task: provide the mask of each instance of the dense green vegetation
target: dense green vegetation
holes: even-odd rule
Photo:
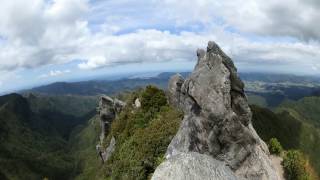
[[[107,177],[114,179],[146,179],[150,177],[156,168],[164,158],[164,154],[171,140],[177,131],[182,118],[182,114],[171,107],[167,103],[165,95],[163,91],[152,86],[147,86],[143,91],[133,93],[127,102],[128,106],[121,112],[112,125],[110,134],[107,138],[107,142],[110,141],[111,137],[115,137],[116,141],[116,149],[106,164],[105,167],[107,173]],[[131,105],[137,97],[141,100],[141,108],[136,108]]]
[[[72,129],[78,125],[86,123],[86,122],[97,113],[95,109],[97,105],[98,97],[94,96],[81,96],[71,95],[62,96],[46,95],[39,95],[29,94],[27,97],[28,102],[32,111],[37,117],[33,124],[35,128],[44,133],[49,134],[62,135],[66,140],[69,136],[70,132],[72,132]]]
[[[316,180],[317,178],[313,171],[309,165],[307,160],[305,156],[300,151],[294,150],[290,150],[284,153],[286,154],[284,155],[282,164],[285,172],[285,178],[289,180]]]
[[[250,104],[257,105],[261,107],[268,107],[268,104],[265,98],[261,96],[253,94],[250,94],[246,97],[248,97],[248,103]]]
[[[67,97],[29,96],[25,98],[17,94],[12,94],[0,97],[0,179],[15,179],[19,180],[40,179],[46,177],[50,179],[73,179],[75,169],[74,164],[76,157],[71,155],[70,146],[68,146],[68,140],[69,134],[75,126],[84,123],[86,118],[91,115],[95,108],[96,98],[82,97]]]
[[[267,142],[274,137],[278,139],[284,149],[298,149],[308,156],[310,160],[311,165],[315,168],[318,173],[320,172],[320,133],[318,129],[311,125],[302,121],[298,120],[289,113],[283,110],[281,113],[275,113],[267,109],[252,105],[251,108],[253,115],[252,123],[257,132],[262,139]]]
[[[104,179],[104,170],[103,165],[100,159],[97,154],[95,147],[99,140],[100,128],[100,120],[98,116],[95,116],[89,120],[85,125],[79,126],[74,130],[70,136],[70,140],[69,144],[72,154],[73,159],[74,157],[74,169],[73,174],[76,175],[75,180],[85,180],[92,179],[97,180]]]
[[[281,104],[277,110],[278,112],[285,111],[289,112],[292,116],[304,122],[307,122],[317,127],[318,128],[320,128],[320,97],[306,97],[296,101],[287,101]]]
[[[60,112],[60,113],[76,117],[80,117],[84,116],[92,111],[97,105],[98,101],[98,97],[96,96],[89,96],[67,95],[48,95],[34,94],[30,93],[32,94],[27,94],[26,97],[28,101],[33,112],[40,113],[44,111]]]
[[[0,123],[2,124],[0,134],[0,173],[1,179],[41,179],[45,178],[52,179],[102,179],[108,177],[126,179],[145,179],[151,175],[157,166],[162,160],[167,147],[178,128],[182,115],[167,104],[165,92],[151,85],[145,88],[122,96],[127,99],[128,106],[118,116],[112,126],[111,132],[107,138],[106,145],[113,135],[116,139],[117,143],[115,152],[108,162],[103,165],[97,154],[95,146],[98,142],[100,130],[100,120],[96,115],[86,123],[85,119],[92,115],[96,100],[92,97],[70,96],[57,96],[29,95],[25,98],[16,94],[0,98]],[[141,108],[136,108],[131,105],[137,97],[141,100]]]
[[[0,99],[7,99],[0,107],[0,122],[1,126],[0,137],[0,170],[3,177],[2,179],[15,179],[19,180],[28,179],[40,179],[48,176],[51,179],[69,179],[69,173],[72,169],[72,159],[68,156],[68,152],[65,140],[58,136],[47,136],[34,130],[32,127],[33,120],[35,117],[30,110],[27,100],[19,95],[13,94]]]
[[[269,150],[271,154],[274,154],[283,158],[282,164],[284,171],[284,177],[288,180],[316,180],[319,178],[318,177],[313,168],[309,163],[309,161],[307,158],[301,151],[297,150],[283,150],[282,146],[279,141],[275,138],[271,138],[268,143]]]

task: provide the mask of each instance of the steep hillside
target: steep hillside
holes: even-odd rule
[[[50,179],[73,179],[75,164],[76,157],[72,155],[68,143],[69,134],[76,127],[87,122],[95,113],[97,98],[95,97],[59,96],[47,96],[29,95],[26,98],[18,94],[10,94],[5,96],[0,96],[0,173],[3,179],[40,179],[47,177]]]
[[[2,176],[7,177],[3,179],[41,179],[45,177],[48,177],[52,179],[69,179],[69,171],[72,170],[72,162],[73,160],[68,157],[68,152],[66,148],[66,143],[60,136],[47,136],[34,130],[33,127],[33,121],[37,119],[31,111],[26,99],[19,95],[15,94],[0,97],[1,106],[0,109],[0,122],[1,126],[0,137],[0,169]]]
[[[309,124],[297,119],[288,112],[284,111],[280,113],[275,113],[267,109],[263,108],[253,105],[251,109],[253,113],[252,123],[257,132],[262,139],[267,142],[274,137],[278,139],[285,149],[299,149],[306,154],[309,158],[313,166],[317,171],[320,175],[320,130]]]
[[[110,135],[117,138],[117,150],[107,163],[103,165],[98,155],[95,147],[99,140],[100,126],[100,119],[96,116],[90,119],[95,114],[96,102],[96,97],[74,96],[65,96],[29,94],[25,97],[15,94],[0,97],[0,130],[0,170],[1,179],[42,179],[46,177],[50,179],[93,179],[103,179],[112,173],[112,177],[122,177],[131,173],[133,169],[141,169],[133,177],[147,177],[161,161],[166,148],[177,129],[181,118],[180,113],[171,108],[167,103],[164,91],[151,86],[144,90],[142,89],[132,93],[127,93],[120,95],[131,103],[133,97],[141,99],[142,108],[137,109],[133,106],[127,106],[114,124]],[[144,161],[148,164],[140,165],[140,161]]]
[[[103,165],[100,159],[97,154],[95,147],[99,140],[100,128],[100,121],[98,117],[99,116],[95,116],[88,121],[88,122],[83,125],[79,126],[74,130],[70,136],[69,146],[72,153],[72,157],[74,158],[74,170],[73,174],[77,177],[74,178],[77,180],[85,180],[92,179],[97,180],[104,179],[104,170]]]
[[[291,115],[297,119],[298,119],[303,122],[307,122],[313,125],[318,128],[320,128],[320,97],[314,96],[312,97],[306,97],[301,99],[297,101],[286,101],[280,105],[277,109],[278,112],[286,111],[290,113]]]
[[[96,96],[90,96],[68,95],[45,95],[30,93],[32,94],[26,94],[25,96],[27,99],[33,112],[38,113],[40,113],[44,111],[52,111],[61,112],[62,114],[69,115],[76,117],[79,117],[84,116],[94,110],[96,106],[98,101],[98,97]]]
[[[39,129],[38,130],[48,134],[57,134],[61,135],[65,138],[67,138],[75,126],[82,124],[88,121],[92,117],[96,114],[95,108],[97,103],[98,97],[94,96],[88,96],[64,95],[66,96],[47,95],[29,94],[27,96],[27,100],[33,113],[36,114],[37,118],[36,122],[32,124]]]

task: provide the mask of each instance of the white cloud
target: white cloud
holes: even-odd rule
[[[38,77],[41,78],[45,78],[52,77],[61,76],[71,72],[70,70],[62,70],[64,71],[60,70],[52,70],[46,74],[43,74]]]
[[[320,18],[320,1],[316,0],[266,0],[226,0],[222,1],[210,0],[185,0],[183,4],[182,2],[177,0],[166,0],[159,3],[162,8],[166,10],[166,15],[175,20],[179,24],[185,24],[198,22],[201,23],[210,24],[215,21],[224,25],[225,26],[231,26],[243,32],[247,32],[264,35],[273,36],[291,36],[305,40],[320,40],[320,32],[317,30],[320,28],[320,24],[314,22],[318,22]]]
[[[100,66],[106,65],[107,61],[106,63],[106,58],[102,56],[97,56],[90,58],[87,62],[83,63],[80,63],[79,66],[78,64],[79,68],[84,69],[91,69],[98,68]]]
[[[84,14],[87,12],[88,6],[87,2],[82,0],[56,0],[51,3],[47,3],[42,0],[31,0],[29,1],[19,0],[1,2],[0,15],[0,35],[5,38],[5,42],[0,47],[0,69],[5,70],[35,67],[47,64],[63,63],[72,60],[73,54],[77,53],[77,46],[81,43],[82,39],[88,33],[87,23],[83,18]]]
[[[318,63],[320,56],[319,34],[317,21],[320,12],[315,10],[319,5],[318,1],[309,0],[305,1],[292,0],[277,1],[247,0],[249,1],[235,0],[216,1],[212,0],[180,1],[175,0],[153,1],[130,1],[126,0],[108,1],[64,0],[45,1],[41,0],[14,0],[8,1],[0,0],[0,36],[5,38],[0,45],[0,71],[13,71],[20,68],[35,68],[39,66],[50,64],[62,64],[77,59],[83,61],[77,66],[82,69],[90,69],[119,64],[139,62],[155,62],[179,60],[195,60],[195,50],[199,47],[204,47],[208,40],[216,40],[231,57],[237,62],[247,63],[252,65],[259,64],[306,64],[311,67]],[[277,37],[284,37],[291,36],[295,41],[278,41]],[[58,71],[46,74],[47,77],[63,73]],[[260,40],[254,40],[257,35]]]

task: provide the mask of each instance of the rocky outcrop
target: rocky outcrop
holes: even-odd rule
[[[100,142],[96,147],[97,150],[103,162],[107,160],[111,155],[114,150],[116,142],[115,138],[113,136],[110,142],[108,147],[105,149],[103,147],[103,142],[105,137],[109,132],[109,131],[111,124],[116,117],[116,114],[120,113],[123,108],[125,105],[125,103],[117,99],[112,99],[111,97],[107,96],[102,96],[100,99],[98,108],[97,109],[100,119],[101,131],[100,138]]]
[[[101,96],[99,101],[99,105],[97,109],[100,119],[101,126],[101,130],[100,141],[102,142],[106,134],[108,134],[109,129],[113,120],[115,119],[116,115],[116,113],[120,113],[122,109],[125,105],[125,103],[117,99],[112,99],[111,97],[107,96],[103,95],[105,96]]]
[[[167,161],[163,163],[158,167],[153,175],[152,180],[168,180],[172,179],[177,180],[236,180],[236,177],[229,167],[227,167],[224,163],[213,158],[207,155],[201,154],[194,152],[188,153],[181,153],[178,155],[171,158]]]
[[[106,149],[102,154],[103,159],[104,161],[108,160],[110,156],[111,156],[115,149],[116,143],[116,141],[114,137],[112,137],[108,147]]]
[[[219,47],[216,43],[212,41],[208,43],[207,51],[201,49],[197,51],[198,61],[191,75],[185,81],[180,75],[176,75],[171,78],[169,84],[169,101],[184,112],[184,118],[178,132],[171,142],[167,150],[166,157],[169,160],[182,153],[197,152],[201,154],[205,154],[225,163],[235,174],[238,178],[255,179],[271,179],[275,180],[280,178],[273,167],[269,158],[269,152],[265,143],[259,137],[252,126],[251,121],[251,113],[244,91],[244,85],[237,74],[237,70],[232,61]],[[170,179],[176,179],[172,173]]]

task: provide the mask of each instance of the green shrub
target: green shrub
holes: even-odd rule
[[[167,105],[167,100],[164,91],[154,86],[148,85],[142,93],[141,96],[141,106],[144,112],[154,113],[159,111],[161,107]]]
[[[280,143],[277,139],[278,138],[272,138],[270,139],[268,144],[270,153],[273,154],[280,155],[283,150],[283,149]]]
[[[307,162],[305,158],[301,152],[296,150],[288,150],[283,159],[283,165],[285,172],[286,179],[291,180],[312,180],[310,173],[307,170]]]
[[[132,98],[128,98],[127,104],[132,104],[132,100],[136,98],[141,98],[141,108],[135,108],[129,105],[125,107],[111,126],[111,131],[107,139],[114,136],[116,140],[116,147],[115,151],[107,162],[105,166],[108,178],[113,179],[128,179],[132,180],[139,179],[144,180],[150,178],[155,169],[164,159],[164,155],[168,146],[179,127],[182,117],[182,113],[169,106],[166,99],[165,93],[161,90],[152,86],[147,86],[145,89],[137,93],[132,93]]]

